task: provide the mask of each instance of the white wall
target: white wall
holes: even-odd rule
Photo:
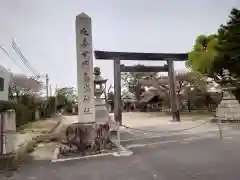
[[[4,87],[3,91],[0,91],[0,100],[7,101],[8,101],[8,89],[10,78],[10,74],[4,67],[0,66],[0,78],[1,76],[4,80]]]

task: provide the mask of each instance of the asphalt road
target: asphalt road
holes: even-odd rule
[[[233,135],[221,140],[215,137],[195,139],[190,140],[192,136],[188,134],[188,137],[172,137],[174,140],[178,139],[180,141],[169,141],[166,143],[162,143],[150,144],[149,146],[130,148],[134,153],[134,155],[127,157],[118,157],[108,156],[95,158],[84,160],[78,160],[54,163],[44,162],[36,162],[30,165],[23,166],[11,179],[16,180],[43,180],[77,180],[81,179],[88,180],[148,180],[156,179],[161,180],[186,180],[190,179],[199,180],[239,180],[240,174],[239,168],[240,164],[240,158],[239,154],[240,144],[239,135]],[[190,139],[187,141],[181,141],[181,139],[186,139],[186,138]]]
[[[23,166],[10,179],[17,180],[77,180],[81,179],[88,180],[150,180],[154,179],[165,180],[239,180],[240,174],[239,168],[240,166],[240,158],[239,154],[240,146],[240,130],[239,126],[234,125],[230,129],[228,125],[223,125],[224,133],[224,139],[220,140],[217,126],[213,124],[208,124],[191,130],[175,133],[151,133],[125,129],[121,134],[121,144],[133,151],[134,155],[126,157],[115,157],[111,155],[103,157],[92,158],[90,159],[51,163],[46,161],[36,161],[31,164],[27,164]],[[199,123],[188,122],[179,124],[156,120],[156,125],[151,120],[147,125],[146,121],[139,123],[138,121],[134,122],[134,117],[125,122],[132,126],[138,128],[164,132],[192,127]],[[67,125],[77,118],[71,117],[65,120]],[[1,180],[5,179],[0,175]]]
[[[121,145],[128,148],[133,147],[146,146],[144,145],[151,144],[149,145],[155,144],[170,143],[175,142],[186,143],[193,140],[206,139],[212,138],[215,139],[219,139],[220,137],[219,129],[217,125],[209,123],[205,124],[203,122],[197,123],[199,122],[192,124],[185,124],[185,127],[176,128],[172,129],[172,125],[168,126],[160,126],[162,125],[140,127],[139,129],[144,130],[148,130],[152,131],[161,132],[162,133],[158,133],[143,131],[138,131],[130,129],[124,129],[121,134]],[[225,124],[223,125],[222,126],[222,132],[223,136],[227,138],[231,138],[233,136],[239,135],[240,137],[240,130],[238,126],[239,125],[231,125]],[[190,127],[197,127],[192,129],[188,129]],[[179,131],[177,130],[182,130],[184,129],[187,129],[189,130]]]

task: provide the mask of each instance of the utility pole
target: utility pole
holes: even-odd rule
[[[45,115],[48,116],[48,109],[47,108],[48,104],[48,100],[49,94],[48,95],[49,82],[49,78],[47,73],[45,77],[46,79],[46,100],[45,107],[46,105],[45,110]]]
[[[57,115],[57,110],[58,98],[58,94],[57,89],[58,91],[57,87],[57,83],[55,89],[55,112]]]
[[[52,96],[52,87],[50,83],[49,89],[50,93],[49,92],[51,98]]]
[[[49,82],[49,77],[47,73],[46,75],[46,98],[48,101],[49,93],[48,95]]]

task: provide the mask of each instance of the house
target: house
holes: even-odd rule
[[[127,93],[123,94],[121,98],[122,98],[122,106],[124,107],[122,107],[124,111],[134,111],[136,108],[136,103],[137,101],[134,95],[130,93]]]
[[[10,73],[2,66],[0,66],[0,101],[8,101],[8,97],[9,91],[8,89],[10,80]]]
[[[140,109],[143,111],[162,111],[162,102],[164,98],[163,97],[164,95],[155,88],[153,87],[151,88],[149,88],[146,92],[142,93],[141,98],[139,102],[140,103],[142,108]]]

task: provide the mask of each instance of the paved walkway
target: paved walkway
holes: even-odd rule
[[[59,123],[59,119],[57,118],[50,118],[50,119],[35,121],[37,122],[29,123],[29,124],[25,126],[25,128],[17,132],[16,137],[16,141],[15,148],[18,149],[18,147],[25,144],[29,141],[33,139],[33,138],[45,133],[49,132],[52,129]]]
[[[162,117],[158,117],[151,113],[123,113],[123,124],[131,128],[121,128],[121,137],[120,135],[121,145],[122,145],[128,148],[133,147],[140,147],[147,146],[150,144],[154,144],[170,142],[177,142],[184,139],[192,139],[211,138],[220,139],[219,128],[217,124],[211,122],[212,117],[203,116],[206,119],[201,119],[201,117],[195,117],[194,121],[190,120],[194,117],[182,117],[182,122],[172,122],[171,117],[169,116]],[[240,134],[240,126],[236,124],[222,124],[223,136],[228,137],[232,135]],[[134,130],[139,129],[141,130]]]

